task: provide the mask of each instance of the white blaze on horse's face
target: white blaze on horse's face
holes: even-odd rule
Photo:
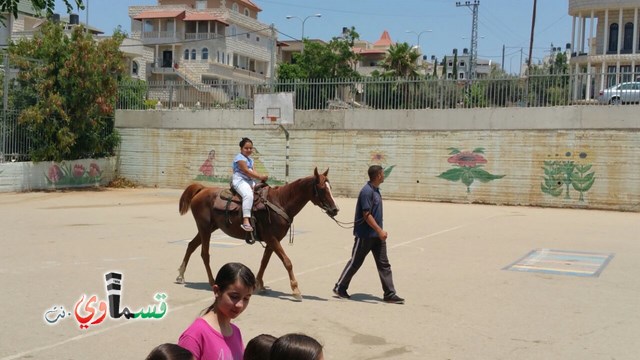
[[[336,211],[338,211],[340,210],[332,194],[330,182],[327,179],[326,181],[326,186],[328,194],[329,197],[334,205],[335,205]]]

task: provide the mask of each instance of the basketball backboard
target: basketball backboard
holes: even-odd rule
[[[254,125],[267,125],[271,124],[275,125],[280,124],[294,124],[294,112],[293,99],[294,93],[290,92],[280,92],[282,93],[254,94]]]

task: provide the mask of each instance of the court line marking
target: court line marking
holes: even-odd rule
[[[80,340],[107,332],[135,322],[127,321],[122,323],[88,333],[80,335],[55,343],[35,348],[2,358],[0,360],[13,360],[35,353],[50,349],[72,342]],[[423,236],[422,236],[388,247],[392,249],[422,240],[430,238],[467,227],[489,219],[505,216],[504,214],[499,214],[473,221],[466,224],[460,225]],[[296,274],[296,277],[345,263],[349,259],[345,259],[331,263],[327,265],[316,267]],[[211,301],[211,296],[202,299],[193,301],[171,309],[171,312],[179,311],[183,309],[194,305],[203,302]],[[288,276],[265,282],[265,285],[274,283],[285,280],[289,280]]]

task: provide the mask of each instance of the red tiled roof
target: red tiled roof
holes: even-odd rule
[[[230,25],[228,23],[221,18],[213,14],[204,12],[190,12],[185,15],[184,21],[216,21],[222,23],[226,25]]]
[[[249,0],[239,0],[243,3],[244,3],[249,6],[254,8],[254,9],[258,11],[262,11],[262,9],[257,6],[253,1]]]
[[[154,10],[156,11],[150,10],[152,11],[144,11],[135,16],[133,19],[138,20],[147,19],[170,18],[175,18],[186,15],[184,10],[166,10],[162,11]]]
[[[385,30],[382,34],[379,40],[374,43],[374,46],[390,46],[392,43],[392,41],[390,37],[388,32]]]

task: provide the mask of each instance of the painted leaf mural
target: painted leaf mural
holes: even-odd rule
[[[541,191],[554,197],[560,197],[564,191],[564,199],[571,199],[570,190],[573,189],[579,193],[579,201],[584,201],[584,194],[591,189],[596,179],[595,172],[589,172],[592,168],[592,164],[581,164],[572,159],[570,160],[556,160],[544,161],[543,169],[544,173],[543,181],[541,184]],[[586,152],[580,152],[578,155],[579,161],[584,161],[588,156]],[[571,158],[575,155],[570,152],[565,152],[565,158]]]
[[[484,155],[484,148],[479,147],[471,151],[462,151],[458,148],[448,147],[450,157],[446,160],[454,166],[454,167],[436,176],[449,181],[456,182],[460,181],[465,185],[468,193],[470,193],[471,185],[477,180],[482,183],[486,183],[490,181],[503,178],[506,175],[495,175],[490,173],[482,168],[488,161]]]

